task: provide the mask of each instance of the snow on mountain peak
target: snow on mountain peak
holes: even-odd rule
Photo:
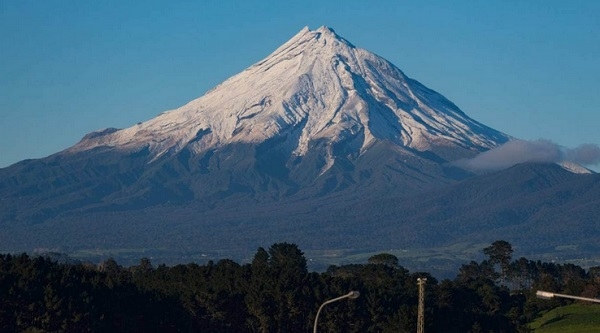
[[[508,137],[471,119],[445,98],[404,75],[397,67],[377,55],[356,47],[326,26],[313,30],[305,27],[267,57],[223,82],[202,96],[177,109],[163,113],[152,119],[122,130],[100,132],[86,137],[68,151],[81,151],[101,146],[118,149],[137,150],[147,147],[155,157],[176,152],[186,147],[198,153],[232,143],[259,143],[277,136],[284,137],[290,152],[296,155],[306,154],[312,141],[321,140],[331,145],[348,140],[359,141],[360,151],[365,151],[373,142],[384,140],[406,147],[423,151],[435,146],[461,146],[466,152],[486,150],[506,141]]]

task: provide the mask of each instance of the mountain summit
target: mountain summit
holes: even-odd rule
[[[243,203],[293,202],[298,207],[306,205],[306,201],[334,194],[355,198],[362,197],[372,199],[400,191],[404,195],[446,184],[453,184],[471,174],[452,163],[498,146],[508,141],[510,137],[473,120],[447,99],[405,75],[401,70],[380,56],[356,47],[326,26],[313,30],[306,27],[264,59],[242,71],[186,105],[125,129],[108,128],[88,134],[74,146],[44,159],[24,161],[0,171],[0,190],[6,210],[0,210],[0,222],[40,223],[69,216],[110,211],[132,211],[173,204],[189,204],[199,211],[216,211],[218,207],[244,207]]]
[[[454,163],[515,140],[470,118],[446,98],[405,75],[401,70],[381,57],[351,44],[326,26],[313,30],[304,28],[272,54],[187,104],[125,129],[110,128],[88,134],[75,146],[42,159],[26,160],[0,170],[0,239],[4,251],[28,251],[38,248],[81,250],[127,249],[148,255],[177,257],[216,253],[238,258],[270,243],[285,241],[298,243],[304,249],[361,249],[365,252],[396,248],[442,246],[476,241],[486,243],[502,238],[529,249],[550,240],[555,247],[568,238],[570,244],[597,244],[591,237],[600,188],[597,175],[576,175],[555,165],[518,165],[498,173],[475,174]],[[563,228],[572,216],[579,216],[579,228]]]
[[[356,47],[327,27],[323,26],[313,31],[306,27],[267,57],[219,85],[204,95],[175,110],[165,112],[153,119],[122,130],[106,130],[91,134],[67,151],[72,153],[98,148],[125,151],[148,149],[154,159],[173,155],[185,148],[194,154],[200,154],[231,144],[259,144],[276,138],[283,154],[290,159],[307,155],[317,141],[324,148],[323,157],[325,163],[320,173],[324,172],[336,162],[338,148],[343,147],[344,154],[358,157],[378,142],[386,142],[402,148],[419,152],[430,151],[447,160],[470,156],[497,146],[507,141],[509,137],[471,119],[446,98],[404,75],[397,67],[375,54]]]

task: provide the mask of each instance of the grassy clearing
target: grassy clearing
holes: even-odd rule
[[[365,264],[371,256],[382,253],[389,253],[398,257],[400,264],[411,271],[424,271],[429,272],[436,276],[445,276],[454,277],[460,263],[467,263],[473,260],[478,261],[482,259],[481,249],[490,244],[460,243],[445,247],[418,249],[391,249],[376,251],[349,248],[341,249],[305,250],[305,256],[308,261],[309,270],[324,271],[329,265]],[[110,257],[114,258],[120,264],[126,266],[139,263],[139,259],[143,257],[151,258],[154,263],[165,263],[169,265],[194,262],[203,264],[210,260],[217,261],[224,258],[230,258],[242,264],[250,263],[255,253],[240,253],[235,249],[226,249],[203,252],[167,249],[163,248],[90,248],[75,250],[67,253],[70,258],[98,263]]]
[[[556,308],[545,313],[529,325],[536,333],[596,333],[600,332],[600,305],[594,304],[575,303],[570,305]]]
[[[442,277],[454,277],[460,264],[469,262],[473,260],[478,261],[483,260],[482,249],[490,244],[462,243],[451,245],[453,246],[422,249],[391,249],[376,251],[363,251],[355,249],[307,250],[305,254],[309,261],[309,267],[312,263],[315,270],[323,270],[330,265],[359,264],[365,264],[371,256],[381,253],[388,253],[396,256],[399,260],[400,265],[412,271],[423,271],[431,273],[435,276]]]
[[[479,262],[485,258],[482,252],[482,248],[491,245],[487,243],[463,242],[444,247],[426,248],[406,248],[384,249],[376,251],[356,248],[334,249],[304,250],[305,256],[308,261],[309,271],[324,271],[331,265],[360,264],[367,263],[368,258],[379,253],[389,253],[396,256],[399,260],[400,265],[408,269],[412,272],[427,272],[438,278],[454,278],[461,264],[465,264],[471,261]],[[225,258],[234,260],[242,264],[250,263],[256,251],[247,251],[239,249],[209,249],[202,251],[193,249],[151,248],[89,248],[70,251],[66,254],[74,259],[98,263],[110,257],[114,258],[120,265],[127,266],[139,263],[140,258],[149,257],[154,264],[164,263],[168,265],[195,263],[204,264],[211,260],[215,262]],[[548,262],[569,262],[586,268],[600,265],[600,257],[589,257],[576,260],[569,258],[560,258],[556,253],[536,254],[531,260],[537,259]],[[270,245],[264,245],[265,249]]]
[[[488,244],[461,243],[446,247],[419,249],[393,249],[368,252],[364,252],[350,249],[346,250],[310,250],[306,251],[307,255],[311,255],[315,257],[324,258],[329,258],[332,264],[338,263],[342,261],[350,263],[364,263],[372,256],[381,253],[387,253],[392,254],[401,259],[418,259],[426,261],[430,259],[469,260],[474,260],[481,256],[480,254],[483,247],[490,245]]]

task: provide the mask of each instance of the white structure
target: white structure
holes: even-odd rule
[[[584,301],[599,303],[600,303],[600,299],[575,296],[550,292],[538,290],[536,293],[537,298],[550,299],[556,297],[565,298]]]
[[[317,328],[319,315],[323,307],[328,304],[332,303],[345,298],[354,299],[358,298],[361,294],[357,291],[352,291],[347,294],[327,301],[322,304],[319,308],[315,318],[314,324],[313,333],[317,333]]]

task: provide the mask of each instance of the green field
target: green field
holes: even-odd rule
[[[419,249],[413,248],[398,248],[375,251],[367,249],[348,248],[344,249],[324,249],[316,250],[308,249],[304,251],[310,271],[324,271],[331,265],[361,264],[366,263],[369,257],[384,252],[395,255],[399,260],[400,265],[414,272],[418,271],[427,272],[439,278],[454,278],[461,264],[484,259],[482,249],[490,244],[465,242],[455,244],[450,246]],[[114,258],[118,263],[124,266],[136,265],[142,257],[151,258],[154,264],[164,263],[168,265],[195,262],[199,264],[204,264],[211,260],[215,262],[225,258],[232,259],[242,264],[250,263],[256,251],[243,252],[235,249],[214,249],[203,251],[184,249],[150,248],[93,248],[72,250],[64,253],[73,259],[98,263],[110,257]],[[566,246],[551,253],[541,254],[536,254],[535,259],[551,262],[569,262],[586,268],[600,265],[600,257],[596,256],[579,259],[572,259]],[[267,249],[271,244],[262,244]]]
[[[596,333],[600,332],[600,304],[591,304],[575,303],[570,305],[556,308],[545,313],[533,322],[530,326],[534,331],[534,333]]]

